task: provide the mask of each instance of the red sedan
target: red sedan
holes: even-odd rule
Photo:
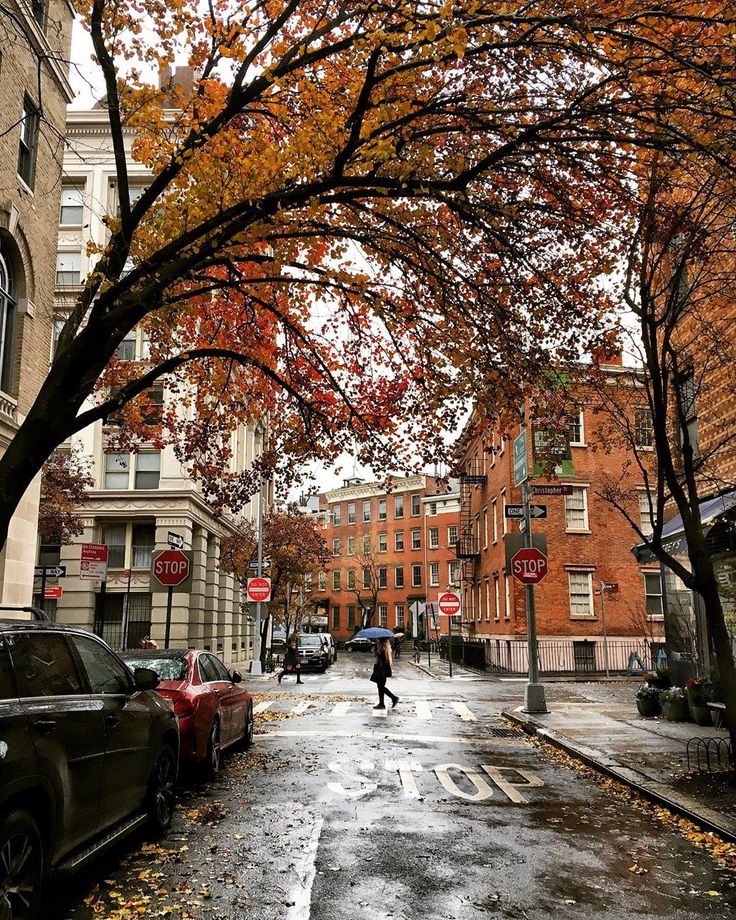
[[[211,777],[220,771],[222,751],[239,743],[245,749],[252,743],[254,720],[251,694],[240,683],[243,677],[236,671],[229,673],[222,662],[210,652],[194,649],[125,650],[121,655],[130,668],[145,667],[154,670],[161,679],[156,691],[172,700],[179,722],[182,759],[202,766]]]

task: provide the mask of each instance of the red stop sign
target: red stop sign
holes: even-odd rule
[[[190,560],[182,551],[175,549],[169,549],[163,551],[156,556],[153,562],[153,574],[156,580],[161,584],[168,587],[181,585],[189,577],[190,571]]]
[[[444,615],[454,616],[460,612],[461,606],[460,596],[453,592],[445,592],[438,597],[438,605],[440,613]]]
[[[548,559],[546,555],[536,548],[522,548],[511,558],[511,573],[521,584],[537,584],[548,574]]]

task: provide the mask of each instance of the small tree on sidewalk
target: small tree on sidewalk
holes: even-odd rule
[[[714,552],[711,515],[703,517],[702,498],[719,495],[736,486],[736,335],[734,331],[733,291],[736,284],[736,240],[733,233],[736,199],[733,177],[717,172],[706,173],[701,162],[667,160],[660,154],[652,155],[640,177],[641,202],[628,260],[623,296],[637,323],[628,336],[631,349],[642,367],[622,372],[615,387],[602,373],[597,376],[596,403],[608,415],[611,438],[621,438],[630,449],[631,463],[618,480],[611,480],[600,494],[624,515],[648,552],[702,599],[708,640],[715,656],[733,748],[736,752],[736,674],[733,645],[727,627]],[[676,513],[681,517],[687,564],[663,538],[664,523]],[[722,550],[736,548],[731,523],[721,526]],[[641,488],[622,487],[634,469]]]
[[[89,489],[94,486],[91,459],[77,450],[63,451],[57,450],[51,456],[44,466],[42,473],[39,514],[39,537],[41,545],[66,545],[83,532],[84,526],[78,507],[85,501]]]
[[[363,552],[356,554],[355,558],[358,568],[358,574],[353,587],[348,586],[348,591],[354,595],[356,599],[361,612],[360,628],[363,629],[373,625],[377,611],[379,592],[387,586],[382,582],[383,574],[380,570],[384,567],[371,549],[367,548]]]

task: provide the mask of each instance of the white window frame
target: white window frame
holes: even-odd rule
[[[394,531],[394,538],[395,552],[403,552],[405,547],[404,534],[404,530]],[[401,545],[399,547],[399,541]]]
[[[339,556],[341,552],[341,541],[339,537],[333,537],[332,544],[332,556]]]
[[[403,589],[405,586],[405,573],[403,565],[398,565],[394,567],[394,585],[396,588]]]
[[[412,570],[411,575],[411,588],[417,588],[422,586],[422,567],[421,563],[413,563],[411,567]],[[419,576],[417,580],[417,578],[417,571]]]
[[[440,583],[440,562],[432,562],[429,567],[430,587],[439,587]]]
[[[492,501],[492,542],[495,546],[498,541],[498,525],[497,514],[498,512],[497,499],[494,498]]]
[[[653,531],[653,526],[655,510],[653,501],[650,508],[650,498],[645,487],[638,491],[639,503],[640,529],[645,536],[650,536]]]
[[[511,617],[510,612],[510,579],[504,572],[504,586],[505,608],[505,612],[504,619],[509,622]]]
[[[377,536],[378,536],[378,553],[388,553],[388,532],[379,532]]]
[[[660,569],[650,569],[648,570],[642,570],[646,616],[648,621],[653,622],[662,622],[664,618],[664,594]],[[661,613],[656,614],[649,613],[648,606],[648,601],[649,597],[659,597]],[[648,592],[647,577],[657,577],[659,585],[659,591],[657,594]]]
[[[411,509],[410,514],[411,517],[417,517],[421,516],[421,497],[419,493],[412,493],[410,500],[410,505]]]
[[[505,488],[500,491],[501,505],[501,515],[502,533],[503,535],[507,534],[508,530],[508,522],[505,514],[506,502],[506,490]]]
[[[65,228],[71,227],[76,228],[82,227],[84,223],[84,215],[86,183],[82,181],[62,185],[59,218],[59,223],[60,227]],[[75,220],[64,220],[64,214],[65,210],[75,212]],[[71,200],[65,204],[65,196]],[[78,221],[76,218],[77,211],[79,215]],[[73,204],[75,196],[78,200]]]
[[[485,584],[486,610],[486,622],[490,622],[491,599],[490,586],[490,579],[486,576],[484,580]]]
[[[458,538],[458,525],[448,525],[447,529],[447,533],[448,547],[453,547],[457,544]]]
[[[571,533],[590,533],[589,525],[588,486],[573,485],[573,495],[565,495],[565,520],[566,532]],[[583,521],[581,526],[571,525],[569,516],[570,512],[578,513],[582,510]],[[570,500],[582,494],[582,509],[578,508],[570,508]]]
[[[581,408],[576,414],[578,421],[580,436],[579,440],[573,440],[570,436],[570,446],[581,447],[587,446],[586,442],[586,438],[584,416],[584,412]],[[568,435],[570,430],[568,425]],[[570,416],[571,419],[576,416]]]
[[[421,528],[416,528],[411,530],[411,550],[421,550]]]
[[[494,574],[494,586],[495,608],[495,612],[494,619],[496,622],[500,622],[500,579],[498,574]]]
[[[431,527],[428,529],[429,533],[429,549],[438,549],[440,546],[439,531],[439,527]]]
[[[483,548],[487,549],[489,544],[488,539],[488,509],[487,505],[482,508],[483,528]]]
[[[596,618],[594,602],[593,583],[594,570],[572,569],[567,571],[568,577],[568,595],[569,613],[570,619],[578,620],[593,620]],[[573,578],[585,578],[587,581],[587,593],[580,590],[575,591],[575,597],[582,597],[587,594],[589,605],[589,613],[573,612]]]
[[[371,504],[372,504],[370,499],[362,501],[362,519],[363,523],[371,523],[371,518],[372,511]]]

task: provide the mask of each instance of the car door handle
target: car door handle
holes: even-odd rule
[[[105,716],[104,720],[106,725],[112,728],[117,727],[120,723],[121,719],[117,716],[112,714]]]
[[[50,733],[55,731],[57,726],[56,721],[52,720],[38,720],[34,722],[34,728],[38,731],[42,733]]]

